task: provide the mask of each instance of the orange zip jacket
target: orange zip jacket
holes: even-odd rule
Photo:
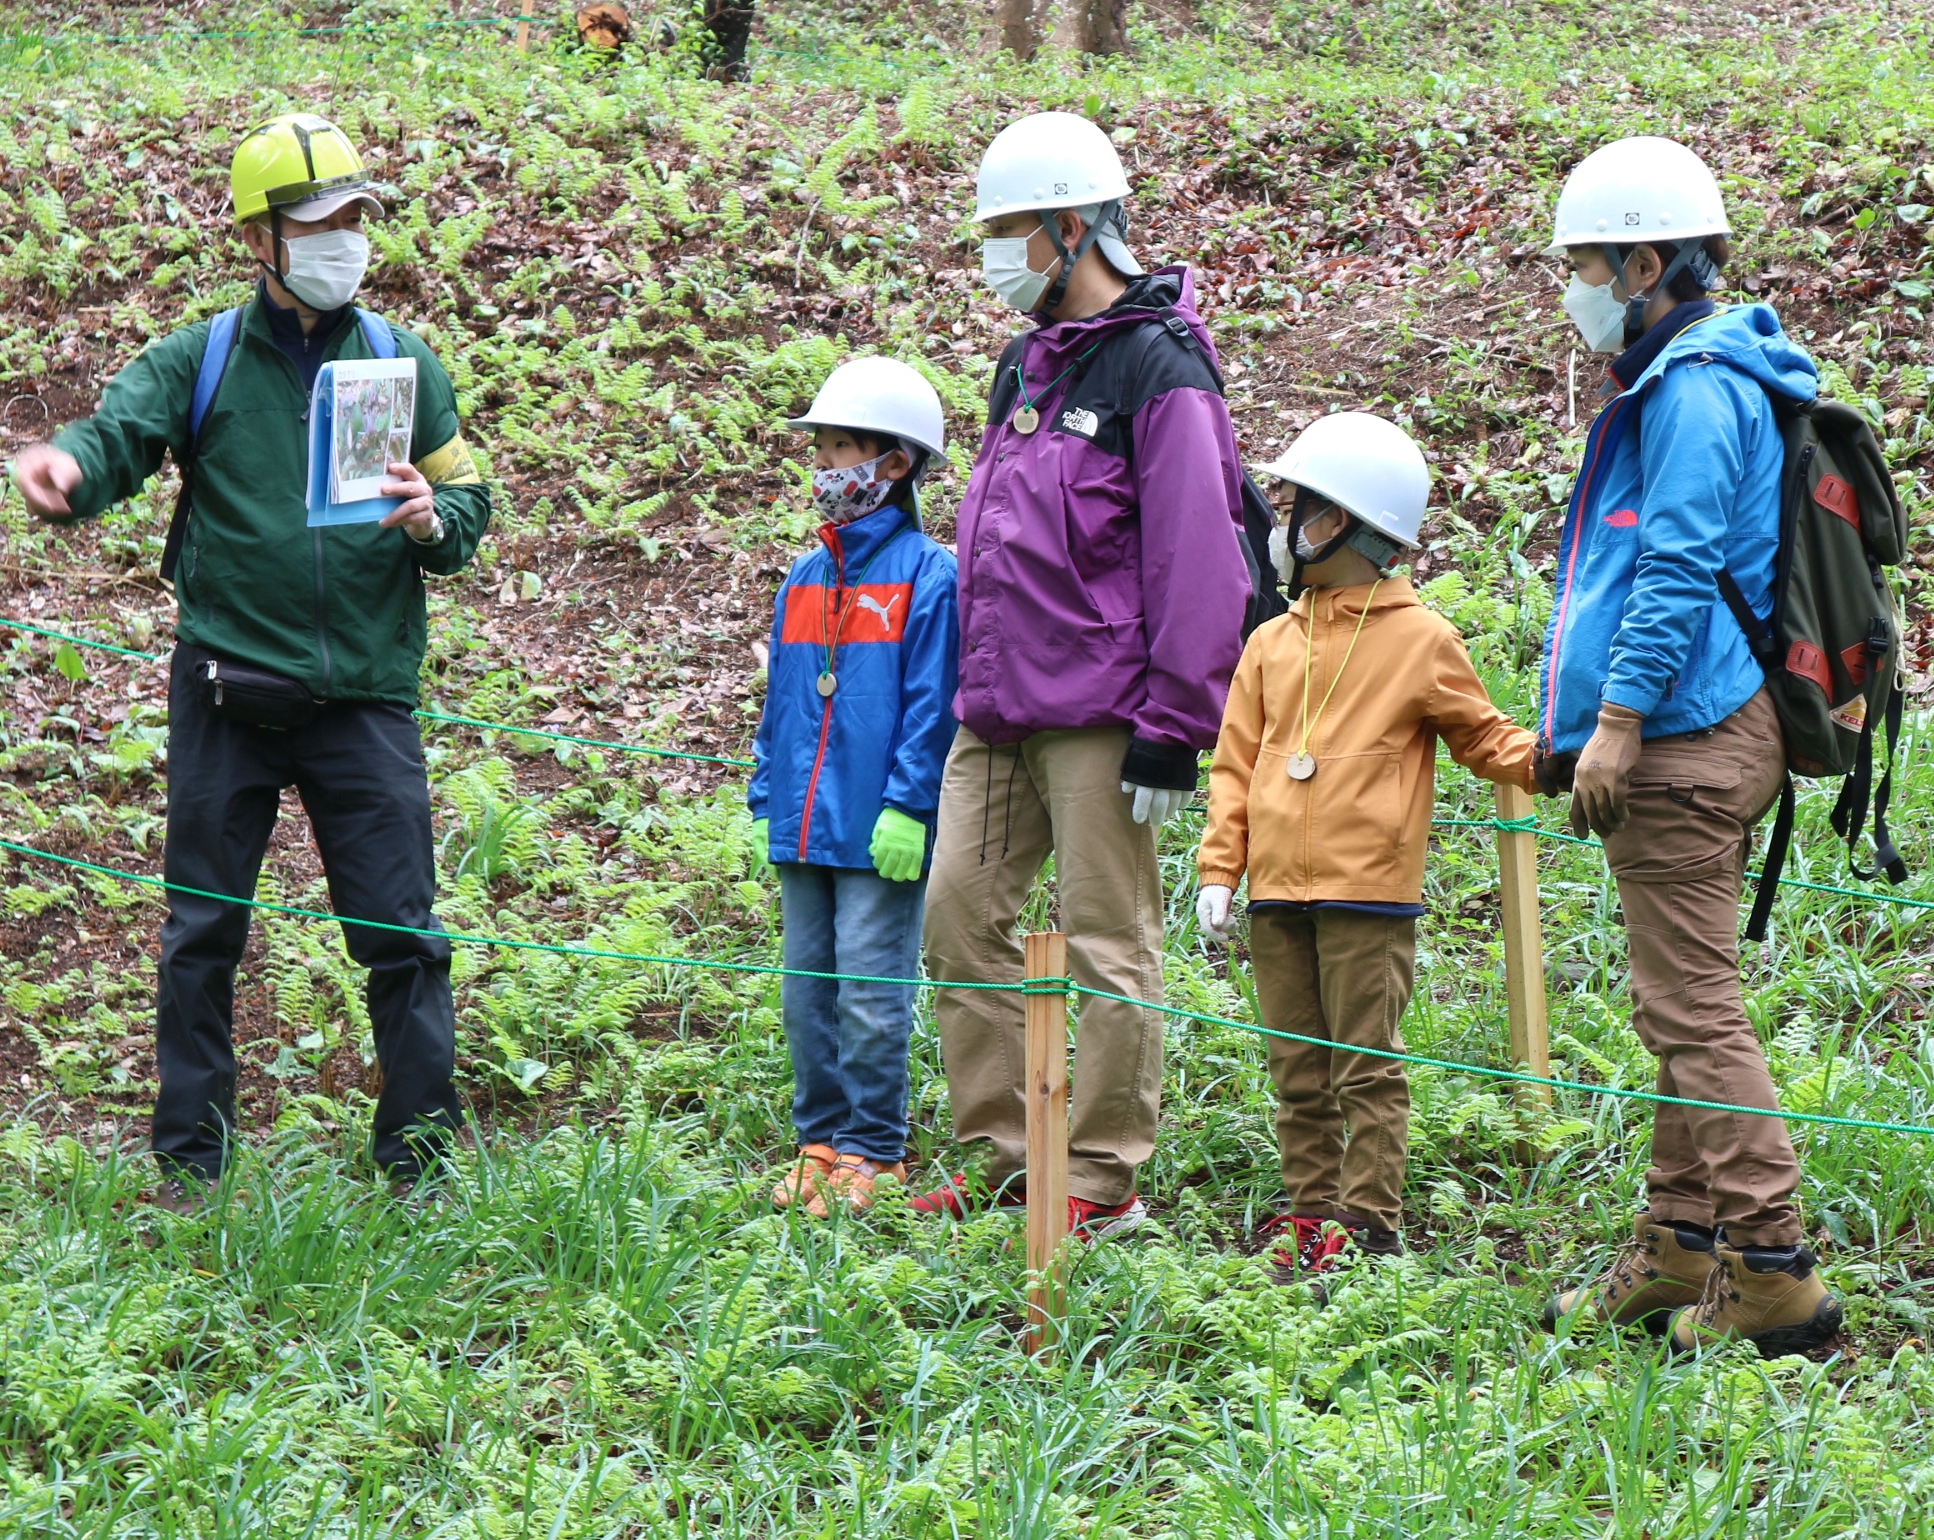
[[[1443,737],[1454,759],[1481,777],[1533,790],[1534,736],[1492,705],[1454,626],[1421,604],[1407,579],[1394,577],[1369,585],[1308,590],[1288,613],[1256,629],[1245,648],[1228,696],[1211,771],[1208,821],[1198,860],[1201,883],[1236,887],[1247,870],[1250,900],[1419,903],[1433,803],[1436,738]],[[1302,782],[1286,773],[1300,740],[1304,673],[1312,623],[1315,641],[1309,710],[1314,716],[1334,681],[1337,687],[1309,735],[1318,770]],[[1367,599],[1370,607],[1346,669],[1337,677]]]

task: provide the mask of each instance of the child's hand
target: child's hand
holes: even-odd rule
[[[880,812],[872,835],[869,851],[878,874],[889,881],[912,882],[920,877],[926,856],[927,830],[923,823],[890,806]]]
[[[1221,885],[1205,885],[1200,889],[1196,909],[1199,926],[1206,938],[1219,945],[1227,945],[1233,933],[1232,912],[1233,888]]]

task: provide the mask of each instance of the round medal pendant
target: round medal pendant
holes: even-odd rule
[[[1287,762],[1287,773],[1290,778],[1299,781],[1307,781],[1317,772],[1317,762],[1314,756],[1306,752],[1299,752],[1290,756]]]
[[[1011,419],[1011,424],[1016,431],[1023,435],[1031,435],[1037,430],[1040,420],[1039,412],[1032,406],[1024,405],[1016,409]]]
[[[830,698],[835,692],[837,688],[837,678],[832,672],[822,672],[817,678],[816,684],[817,692],[821,697]]]

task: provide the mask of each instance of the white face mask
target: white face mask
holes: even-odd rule
[[[369,263],[368,239],[359,231],[336,230],[286,240],[287,269],[280,279],[288,291],[306,304],[324,312],[347,304],[357,293]]]
[[[1271,532],[1268,548],[1271,564],[1286,582],[1293,577],[1288,526],[1279,524]],[[1294,549],[1296,559],[1306,564],[1316,559],[1322,553],[1322,547],[1310,541],[1307,522],[1297,528]],[[1327,506],[1318,511],[1317,518],[1326,517],[1330,510]]]
[[[1285,582],[1293,578],[1293,567],[1289,554],[1288,527],[1278,524],[1270,533],[1268,544],[1268,554],[1272,567]],[[1299,530],[1299,547],[1301,543],[1301,535]]]
[[[1050,273],[1036,273],[1028,264],[1028,246],[1030,237],[984,239],[981,247],[983,277],[990,287],[1005,301],[1017,309],[1031,313],[1049,287]]]
[[[1589,285],[1574,272],[1562,300],[1563,308],[1576,327],[1588,348],[1595,353],[1612,354],[1620,352],[1624,347],[1626,304],[1615,297],[1611,281],[1601,285]]]

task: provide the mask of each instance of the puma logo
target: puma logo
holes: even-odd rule
[[[870,595],[862,594],[857,597],[857,606],[879,616],[883,628],[891,630],[891,612],[901,596],[895,593],[884,606]]]

